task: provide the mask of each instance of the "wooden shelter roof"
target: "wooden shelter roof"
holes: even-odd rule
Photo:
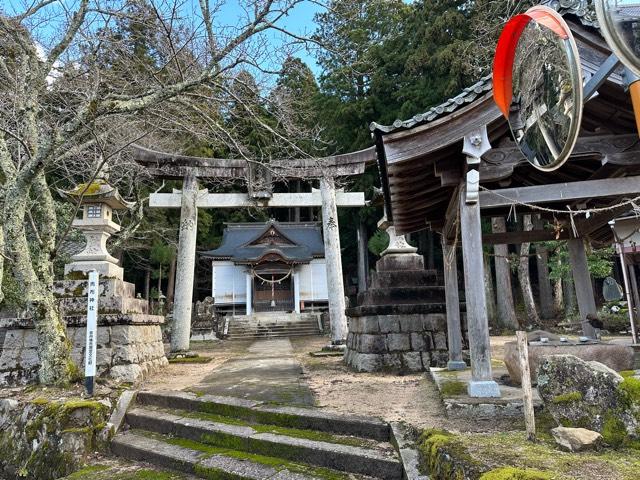
[[[585,104],[579,141],[569,161],[555,172],[543,172],[531,167],[512,140],[508,124],[493,101],[491,77],[485,77],[459,95],[424,113],[405,121],[397,121],[391,126],[372,124],[385,197],[388,218],[393,220],[397,233],[403,234],[429,228],[443,232],[450,238],[453,234],[452,227],[457,205],[454,198],[466,171],[466,158],[462,152],[464,136],[485,125],[492,148],[482,158],[479,168],[481,186],[491,189],[515,188],[510,193],[516,196],[519,187],[548,186],[551,192],[569,188],[563,183],[640,175],[640,146],[630,99],[623,86],[621,70],[617,70],[600,88],[597,95]],[[589,79],[611,52],[594,25],[590,11],[582,8],[586,1],[560,2],[569,8],[560,9],[571,28],[578,45],[584,77]],[[596,240],[609,241],[611,232],[606,222],[625,211],[620,209],[574,219],[580,233]],[[595,199],[588,196],[571,202],[557,198],[541,205],[553,209],[606,207],[620,202],[626,196],[617,193]],[[540,232],[532,234],[527,238],[543,240],[569,236],[569,221],[568,215],[559,215],[557,219],[565,223],[562,232]],[[507,215],[512,208],[510,202],[482,209],[484,215]],[[527,211],[527,206],[517,205],[517,212]],[[486,240],[495,243],[501,243],[489,235]],[[482,196],[487,201],[489,193],[483,192]],[[552,213],[546,213],[547,218],[553,219]],[[632,186],[629,191],[638,192]]]

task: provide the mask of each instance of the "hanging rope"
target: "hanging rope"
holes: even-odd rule
[[[278,284],[285,280],[291,276],[293,270],[291,267],[288,272],[281,278],[277,280],[272,279],[268,279],[261,276],[254,270],[252,270],[252,275],[257,278],[263,282],[270,284],[274,284],[278,283]]]
[[[557,214],[566,214],[572,216],[583,214],[588,215],[611,211],[620,207],[626,206],[630,206],[636,214],[636,216],[640,216],[640,207],[638,204],[640,201],[640,196],[635,197],[633,198],[608,207],[602,207],[586,209],[572,210],[568,205],[566,210],[549,208],[520,201],[516,199],[510,198],[495,191],[482,186],[479,186],[480,190],[486,191],[496,196],[508,201],[513,205],[521,205],[535,210]]]

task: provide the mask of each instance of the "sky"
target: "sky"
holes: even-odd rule
[[[314,15],[324,9],[312,2],[303,2],[294,8],[289,16],[281,22],[281,26],[295,34],[308,35],[315,30]],[[226,25],[235,25],[238,21],[242,19],[242,11],[237,0],[227,0],[223,8],[219,14],[219,23]],[[320,73],[320,68],[316,62],[312,54],[304,49],[295,54],[304,61],[312,70],[316,76]],[[273,34],[270,39],[275,49],[283,39]],[[198,0],[192,0],[197,8]]]
[[[297,35],[308,36],[315,30],[314,15],[323,9],[314,2],[308,1],[301,3],[294,8],[287,17],[281,20],[278,25]],[[242,6],[244,2],[240,0],[224,0],[222,7],[215,15],[215,24],[223,26],[233,26],[241,24],[247,18]],[[12,14],[23,11],[35,2],[35,0],[0,0],[0,10]],[[302,59],[312,70],[317,77],[321,71],[312,53],[304,48],[300,48],[293,54]],[[199,0],[184,0],[183,9],[183,16],[199,16]],[[276,50],[284,43],[283,34],[276,32],[265,34],[268,44]],[[58,0],[58,2],[73,11],[77,6],[77,0]],[[45,24],[39,23],[40,33],[46,35],[48,28]],[[57,24],[52,20],[49,32],[53,32]],[[211,6],[217,4],[216,0],[208,0]]]

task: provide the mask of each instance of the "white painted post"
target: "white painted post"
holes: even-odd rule
[[[190,344],[191,319],[196,249],[197,225],[197,210],[198,182],[196,177],[190,174],[184,177],[181,201],[181,214],[176,274],[176,280],[173,322],[171,337],[171,352],[188,351]]]
[[[252,314],[252,288],[253,284],[252,280],[252,276],[250,272],[246,273],[246,315],[248,316]]]
[[[296,313],[299,314],[301,313],[300,304],[300,276],[298,271],[293,271],[294,303],[294,308]]]
[[[523,403],[527,436],[529,441],[535,442],[536,436],[535,420],[533,400],[528,350],[528,340],[526,331],[516,331],[518,356],[521,372],[521,383],[523,395]]]
[[[89,272],[88,279],[87,308],[86,333],[85,356],[85,379],[87,392],[89,396],[93,396],[94,386],[94,381],[96,374],[97,339],[98,333],[97,325],[99,293],[99,273],[94,270]]]
[[[212,261],[212,298],[214,299],[214,303],[215,305],[216,287],[216,272],[215,263],[216,262]]]
[[[332,344],[337,345],[345,344],[348,329],[345,311],[346,306],[345,302],[338,221],[336,199],[335,182],[334,178],[321,178],[320,182],[322,201],[322,215],[325,251],[325,257],[327,269],[327,282]]]

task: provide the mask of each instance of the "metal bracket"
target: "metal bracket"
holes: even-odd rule
[[[602,64],[599,68],[584,85],[583,92],[584,104],[595,97],[599,88],[606,80],[619,66],[621,62],[615,54],[611,54]]]
[[[478,203],[479,199],[479,187],[480,179],[479,170],[472,169],[467,172],[466,177],[466,192],[465,203],[470,204],[474,204]]]
[[[472,131],[465,135],[462,152],[467,156],[467,163],[471,165],[479,165],[482,155],[491,149],[491,145],[488,138],[486,125],[485,125]]]

